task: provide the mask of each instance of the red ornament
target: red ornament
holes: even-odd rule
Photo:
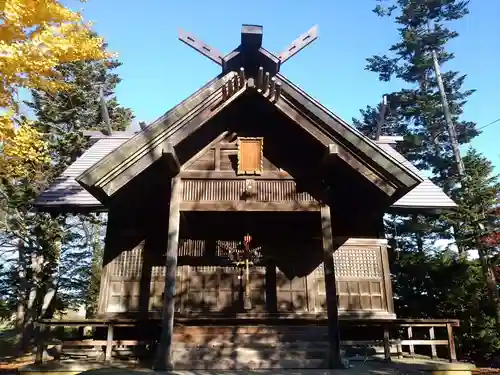
[[[244,245],[247,245],[245,246],[249,245],[252,239],[251,235],[247,234],[248,235],[245,235],[243,239]]]

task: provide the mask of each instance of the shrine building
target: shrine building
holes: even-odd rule
[[[36,199],[37,210],[51,212],[107,212],[108,216],[98,308],[98,319],[150,321],[157,323],[157,359],[168,366],[205,368],[247,356],[242,348],[260,341],[270,357],[290,342],[322,340],[325,349],[317,358],[329,358],[326,367],[339,366],[343,322],[396,322],[387,245],[382,220],[385,213],[427,214],[456,207],[453,201],[394,148],[397,137],[368,138],[279,73],[281,65],[316,38],[316,27],[299,38],[281,54],[275,55],[262,47],[263,27],[243,24],[240,45],[228,54],[221,54],[189,34],[181,32],[180,39],[220,66],[221,73],[179,104],[137,132],[88,133],[92,145]],[[266,367],[264,358],[261,366],[253,356],[254,367]]]

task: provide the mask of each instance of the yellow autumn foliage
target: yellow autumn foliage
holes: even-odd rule
[[[7,172],[8,161],[25,159],[27,167],[37,162],[45,163],[46,157],[42,136],[25,121],[15,126],[19,108],[17,97],[19,88],[38,89],[53,92],[64,90],[67,86],[55,69],[59,64],[78,61],[103,59],[109,57],[102,47],[103,40],[92,35],[89,25],[84,23],[81,14],[68,9],[57,0],[0,0],[0,160],[0,174]],[[17,170],[21,174],[26,172]]]
[[[50,159],[47,151],[47,144],[40,133],[28,122],[23,122],[21,125],[8,132],[7,137],[2,144],[2,157],[0,157],[0,176],[3,174],[13,180],[19,178],[34,180],[39,172],[43,172],[50,163]]]

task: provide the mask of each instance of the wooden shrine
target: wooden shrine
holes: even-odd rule
[[[402,162],[375,141],[367,138],[324,107],[279,73],[282,64],[317,37],[316,27],[303,35],[281,54],[275,55],[262,47],[262,26],[243,25],[240,46],[227,55],[221,54],[189,34],[181,32],[180,39],[222,67],[221,74],[163,116],[123,142],[80,174],[75,180],[109,213],[99,301],[99,319],[161,319],[163,326],[157,351],[156,368],[168,368],[176,364],[176,356],[189,342],[200,343],[216,332],[225,338],[233,327],[246,326],[240,342],[251,339],[248,332],[266,327],[278,342],[284,331],[300,325],[305,338],[318,335],[317,328],[324,322],[329,366],[340,367],[339,319],[378,320],[395,320],[386,240],[383,233],[382,216],[393,204],[407,195],[424,181],[414,167]]]

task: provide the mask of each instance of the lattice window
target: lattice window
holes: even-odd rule
[[[360,248],[345,246],[340,248],[334,253],[335,271],[336,277],[346,277],[369,278],[378,278],[382,277],[380,263],[380,252],[378,248]]]
[[[143,242],[133,249],[129,251],[124,251],[117,257],[111,262],[112,264],[110,272],[110,277],[140,277],[142,271],[143,255],[143,247],[144,243]]]
[[[380,249],[373,247],[365,247],[343,246],[334,253],[335,272],[337,285],[336,286],[338,298],[338,306],[340,310],[386,310],[384,293],[380,254]],[[315,296],[315,305],[316,310],[322,311],[326,310],[326,295],[324,275],[324,266],[322,263],[314,272],[314,289],[317,294]]]

